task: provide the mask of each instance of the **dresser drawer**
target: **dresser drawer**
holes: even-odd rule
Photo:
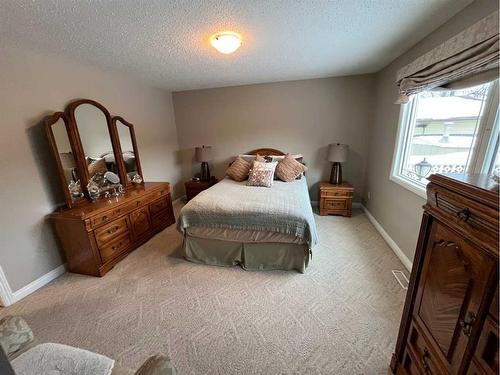
[[[325,209],[334,210],[344,210],[348,208],[348,201],[345,199],[325,199],[324,202],[324,207]]]
[[[124,233],[128,232],[128,226],[126,216],[116,220],[99,228],[95,232],[95,237],[98,245],[101,246],[119,237]]]
[[[151,215],[154,215],[163,211],[165,211],[171,201],[167,198],[169,197],[163,197],[154,201],[150,204],[150,209]]]
[[[168,186],[166,186],[156,191],[149,196],[151,200],[156,199],[165,196],[170,193],[170,190]]]
[[[322,189],[320,193],[320,196],[323,197],[352,197],[353,194],[352,191],[344,190],[330,190]]]
[[[113,241],[99,249],[101,257],[102,263],[105,263],[112,260],[116,257],[123,253],[128,248],[131,243],[130,237],[127,233]]]

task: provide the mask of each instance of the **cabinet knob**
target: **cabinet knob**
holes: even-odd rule
[[[465,318],[459,320],[459,323],[462,328],[462,332],[467,336],[471,336],[470,335],[472,331],[473,325],[476,319],[475,313],[471,312],[467,312]]]
[[[457,217],[462,221],[467,222],[471,215],[471,213],[469,209],[467,208],[465,208],[457,212]]]

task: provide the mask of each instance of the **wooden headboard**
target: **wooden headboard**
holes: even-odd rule
[[[282,156],[286,155],[285,153],[279,150],[271,148],[260,148],[248,152],[247,155],[258,155],[256,154],[263,155],[278,156]]]

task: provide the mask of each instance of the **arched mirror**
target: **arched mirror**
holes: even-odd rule
[[[46,131],[58,170],[59,178],[61,182],[67,204],[71,207],[77,202],[84,199],[83,191],[81,185],[81,180],[78,171],[75,155],[69,136],[71,134],[66,116],[61,112],[57,112],[50,116],[46,117],[44,120]]]
[[[113,122],[117,131],[120,147],[122,154],[122,158],[126,175],[127,185],[134,183],[142,183],[142,172],[134,130],[134,126],[121,117],[117,116],[113,118]]]

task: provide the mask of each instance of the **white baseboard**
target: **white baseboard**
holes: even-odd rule
[[[8,306],[18,301],[39,289],[66,272],[66,266],[67,265],[63,264],[52,270],[18,290],[13,293],[3,271],[0,267],[0,296],[2,300],[1,303],[4,306]]]
[[[363,209],[369,220],[377,230],[402,263],[409,272],[411,272],[412,266],[412,262],[403,252],[396,243],[389,235],[380,224],[373,216],[368,210],[367,208],[361,205]]]
[[[12,291],[5,275],[1,266],[0,267],[0,305],[3,306],[8,306],[14,303],[13,298]]]

